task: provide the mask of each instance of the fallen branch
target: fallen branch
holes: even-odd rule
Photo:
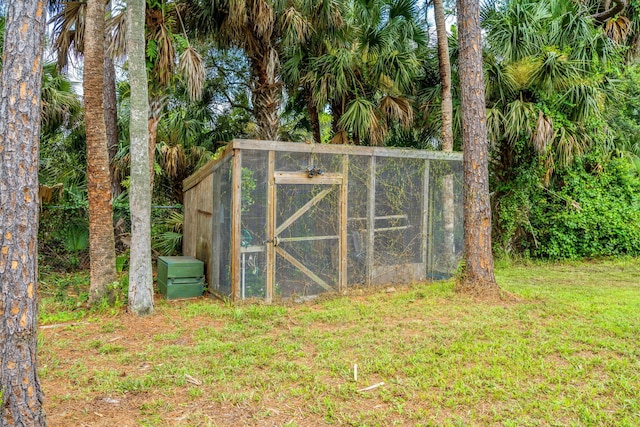
[[[72,322],[70,323],[63,323],[59,324],[45,325],[39,326],[40,329],[50,329],[62,327],[72,326],[76,326],[80,325],[89,324],[89,322]]]
[[[370,391],[371,390],[379,387],[384,385],[386,383],[382,382],[377,383],[372,385],[358,390],[360,392]]]

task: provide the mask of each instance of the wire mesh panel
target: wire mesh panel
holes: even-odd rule
[[[213,247],[216,248],[214,255],[216,259],[212,270],[215,277],[208,281],[213,290],[224,296],[230,296],[232,287],[231,274],[231,248],[229,244],[231,240],[232,219],[231,210],[232,190],[231,157],[227,157],[221,166],[213,172],[214,177],[213,179],[214,183],[213,188],[214,193],[213,208],[213,234],[211,237],[214,242]]]
[[[463,212],[462,161],[430,160],[429,201],[430,221],[428,225],[429,237],[428,241],[429,253],[427,277],[433,279],[440,279],[448,277],[456,268],[462,256],[463,242]]]
[[[369,242],[368,226],[370,203],[372,199],[371,184],[371,168],[374,158],[370,156],[349,156],[348,197],[348,216],[347,245],[348,255],[347,259],[348,285],[363,285],[367,283],[367,257]]]
[[[424,183],[425,161],[421,159],[378,157],[375,162],[375,196],[373,218],[373,247],[372,284],[393,283],[406,283],[424,278],[426,267],[421,257],[424,237],[423,230],[424,195],[425,191]]]
[[[250,298],[266,298],[266,259],[265,255],[266,227],[268,205],[267,196],[268,172],[267,157],[263,151],[245,150],[242,157],[241,212],[241,272],[240,295],[241,299]]]

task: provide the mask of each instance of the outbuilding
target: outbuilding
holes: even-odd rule
[[[354,286],[371,286],[414,282],[450,275],[457,267],[462,247],[462,157],[460,153],[391,148],[246,140],[232,140],[217,159],[212,160],[184,181],[184,222],[183,253],[204,261],[208,290],[216,295],[235,300],[250,298],[305,298],[328,292],[342,291]],[[444,206],[448,206],[455,229],[444,232]],[[445,204],[443,188],[448,187],[449,203]]]

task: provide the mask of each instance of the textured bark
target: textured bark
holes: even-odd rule
[[[254,114],[258,128],[259,138],[265,140],[270,140],[274,141],[278,139],[279,124],[279,110],[281,102],[282,84],[277,79],[280,67],[279,58],[276,49],[270,46],[252,53],[251,61],[253,77],[252,101]]]
[[[451,71],[449,55],[448,38],[446,30],[446,25],[443,0],[434,0],[434,9],[438,46],[439,69],[441,82],[441,102],[442,124],[441,134],[442,140],[442,150],[446,152],[453,152],[453,131],[452,127],[453,117],[453,111],[451,89]],[[444,176],[443,181],[443,211],[444,247],[445,253],[443,254],[449,266],[451,266],[455,260],[454,212],[454,198],[453,175],[449,174]]]
[[[105,2],[101,0],[88,0],[86,11],[86,27],[84,51],[84,67],[83,86],[85,109],[87,157],[87,179],[89,211],[90,259],[90,289],[89,302],[94,303],[109,294],[109,285],[116,280],[115,249],[112,207],[111,200],[112,194],[103,100],[104,84],[104,56]]]
[[[130,122],[131,178],[130,187],[131,237],[128,303],[128,310],[138,315],[152,314],[153,310],[153,293],[151,255],[151,200],[149,162],[149,133],[148,124],[149,112],[148,89],[145,60],[145,0],[128,0],[129,26],[128,31],[129,79],[131,88],[130,109]]]
[[[491,240],[491,211],[489,195],[488,170],[488,152],[482,55],[479,7],[478,0],[457,0],[459,32],[459,60],[462,109],[464,178],[464,253],[465,265],[462,279],[459,287],[461,291],[484,296],[496,295],[500,290],[494,276]]]
[[[111,183],[113,198],[117,197],[121,192],[121,188],[120,183],[113,172],[113,160],[118,150],[117,106],[116,90],[115,69],[114,63],[108,54],[107,49],[110,41],[106,36],[105,42],[104,77],[104,97],[105,123],[111,175]],[[106,1],[106,11],[110,13],[111,7],[111,1]]]
[[[312,129],[313,137],[315,143],[321,143],[321,129],[319,116],[319,112],[316,104],[313,99],[312,89],[305,87],[304,92],[306,107]]]
[[[151,97],[148,102],[147,107],[149,112],[147,120],[148,148],[148,154],[147,154],[149,173],[149,187],[153,193],[155,171],[154,171],[157,140],[157,128],[163,112],[166,100],[162,97]]]
[[[2,316],[0,328],[1,384],[2,403],[0,413],[0,426],[46,426],[46,421],[43,406],[44,397],[37,373],[37,254],[39,137],[41,122],[40,102],[45,22],[44,2],[34,0],[10,1],[6,9],[5,34],[2,71],[0,78],[0,309]]]

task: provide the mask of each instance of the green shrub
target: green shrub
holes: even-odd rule
[[[596,161],[597,155],[589,155],[577,160],[570,168],[557,172],[555,183],[547,188],[541,186],[539,174],[535,169],[519,171],[513,180],[496,188],[493,207],[494,219],[494,251],[499,255],[517,254],[548,259],[573,259],[590,257],[640,254],[640,178],[634,165],[626,159],[614,158],[602,165]]]

